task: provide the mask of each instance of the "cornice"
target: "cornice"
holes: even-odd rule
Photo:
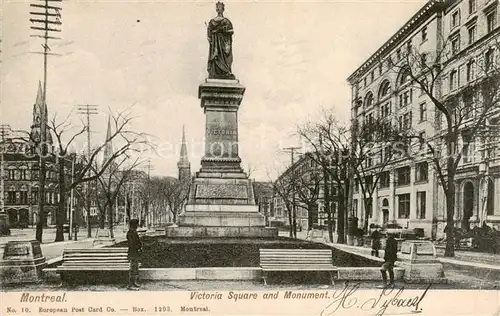
[[[435,13],[443,11],[448,5],[448,4],[441,0],[430,0],[386,42],[357,69],[348,77],[347,81],[353,84],[353,80],[357,77],[361,76],[365,71],[375,63],[380,61],[380,59],[396,46],[400,44],[405,37],[416,29]]]

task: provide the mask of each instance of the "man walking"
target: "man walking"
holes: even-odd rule
[[[127,233],[128,249],[128,259],[130,263],[129,277],[128,290],[139,290],[139,287],[137,283],[139,264],[140,253],[142,249],[142,245],[141,241],[137,232],[138,223],[138,219],[131,219],[129,223],[129,229]]]
[[[383,285],[378,288],[384,288],[388,286],[394,286],[394,265],[397,259],[397,242],[393,235],[389,235],[386,242],[384,258],[385,261],[381,267],[382,278],[383,280]],[[387,284],[387,270],[389,274],[389,284]]]

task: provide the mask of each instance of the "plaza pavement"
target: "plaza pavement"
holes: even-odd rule
[[[444,258],[438,253],[445,270],[445,274],[448,280],[448,284],[438,284],[431,286],[435,289],[481,289],[498,290],[500,286],[500,279],[496,273],[491,274],[491,269],[483,269],[479,267],[494,267],[500,271],[500,260],[495,261],[498,255],[459,251],[456,258]],[[256,290],[280,289],[287,290],[338,288],[344,287],[343,282],[338,282],[335,286],[316,284],[273,284],[266,286],[258,281],[149,281],[142,284],[142,291],[183,291],[206,290]],[[8,291],[120,291],[125,290],[125,279],[123,284],[101,284],[63,285],[55,283],[30,284],[9,286],[3,290]],[[93,238],[86,238],[86,230],[81,231],[77,241],[53,242],[54,233],[49,230],[44,231],[45,236],[42,245],[42,251],[48,260],[61,256],[63,248],[92,247]],[[370,248],[335,244],[334,246],[352,252],[364,255],[370,255]],[[10,238],[27,239],[34,239],[34,231],[27,231],[14,233]],[[375,289],[380,282],[360,282],[360,289]],[[409,289],[421,289],[425,285],[417,284],[405,284],[401,281],[397,286],[404,286]],[[125,240],[125,232],[118,228],[114,237],[119,241]],[[298,232],[298,238],[306,239],[306,232]],[[0,236],[0,243],[5,243],[9,238]],[[483,258],[487,258],[488,263],[477,262]],[[280,232],[280,236],[288,236],[288,232]],[[478,271],[484,271],[481,275]],[[95,236],[95,229],[92,235]],[[383,250],[380,255],[383,257]]]
[[[55,228],[45,228],[42,235],[42,242],[41,246],[42,252],[47,261],[61,256],[64,249],[67,248],[88,248],[92,247],[94,238],[97,232],[97,228],[92,228],[92,238],[87,237],[87,228],[80,228],[77,237],[77,241],[73,240],[68,240],[68,233],[63,234],[65,239],[63,242],[54,242],[55,236]],[[11,236],[0,236],[0,258],[2,257],[5,244],[10,241],[25,240],[35,240],[35,228],[27,228],[23,229],[11,229]],[[114,230],[115,240],[119,242],[126,239],[126,234],[121,226]]]

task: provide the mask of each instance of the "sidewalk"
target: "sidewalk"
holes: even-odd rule
[[[87,228],[80,228],[77,241],[72,240],[68,240],[68,235],[66,232],[64,235],[65,240],[61,242],[54,242],[55,236],[55,228],[48,228],[43,230],[41,250],[47,261],[61,256],[64,249],[69,248],[89,248],[93,247],[93,241],[97,231],[97,228],[92,228],[92,238],[87,237]],[[10,241],[25,240],[35,240],[35,229],[29,228],[24,229],[12,229],[11,236],[4,236],[0,237],[0,258],[2,258],[5,244]],[[126,240],[125,234],[121,228],[114,231],[115,239],[118,242]]]

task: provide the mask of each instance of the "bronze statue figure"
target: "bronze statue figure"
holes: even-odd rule
[[[235,79],[235,77],[232,73],[231,68],[233,59],[232,50],[232,41],[233,29],[232,24],[229,19],[225,18],[223,15],[224,9],[224,5],[221,1],[216,4],[216,12],[219,14],[210,21],[207,28],[207,36],[210,46],[207,71],[208,70],[210,80],[211,79]]]

